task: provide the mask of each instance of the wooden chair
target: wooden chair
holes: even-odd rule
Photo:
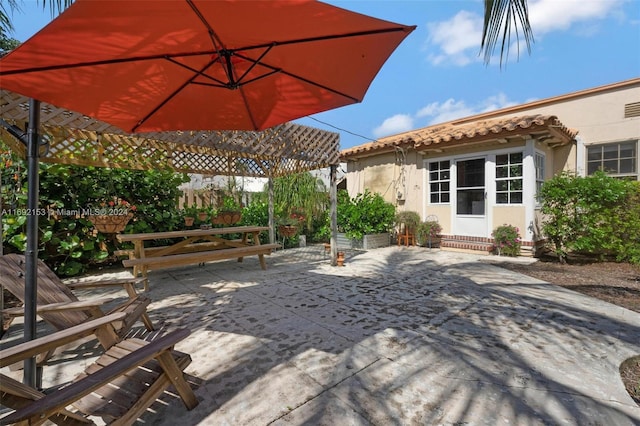
[[[144,280],[134,278],[81,282],[65,285],[44,262],[38,260],[37,314],[56,330],[64,330],[92,319],[96,318],[115,312],[123,312],[127,315],[113,324],[117,335],[122,338],[139,319],[143,322],[147,330],[152,331],[154,327],[146,311],[148,305],[151,301],[148,297],[138,295],[135,289],[135,284]],[[25,259],[23,254],[9,254],[0,257],[0,282],[7,290],[24,303],[25,267]],[[70,289],[78,289],[114,286],[124,287],[129,297],[127,301],[106,312],[102,310],[100,306],[112,300],[112,298],[80,301]],[[10,308],[2,311],[4,315],[20,316],[24,314],[23,308]]]
[[[407,246],[416,244],[415,234],[415,230],[411,229],[405,224],[401,224],[400,231],[402,231],[398,233],[398,245],[403,245]]]
[[[184,376],[184,370],[191,362],[190,355],[173,350],[174,345],[189,335],[189,329],[179,329],[150,342],[134,338],[120,341],[114,333],[111,325],[112,321],[122,321],[126,313],[115,313],[0,351],[0,368],[15,363],[92,335],[100,335],[103,341],[111,340],[111,344],[103,354],[72,382],[45,392],[41,392],[0,373],[0,395],[3,405],[15,411],[0,419],[1,425],[19,423],[38,426],[48,420],[61,425],[83,425],[96,423],[89,416],[101,417],[106,424],[131,425],[172,385],[188,410],[199,404],[194,393]]]

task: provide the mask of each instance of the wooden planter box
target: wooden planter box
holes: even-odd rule
[[[377,248],[390,246],[390,234],[388,233],[374,234],[366,235],[361,239],[350,239],[343,233],[338,233],[337,238],[337,245],[338,249],[359,249],[368,250]]]

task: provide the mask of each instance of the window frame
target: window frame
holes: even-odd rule
[[[427,178],[428,196],[429,204],[436,205],[451,205],[451,191],[452,179],[451,175],[452,163],[451,159],[436,159],[427,161]],[[448,179],[441,179],[441,175],[443,171],[448,171]],[[438,173],[438,180],[431,180],[431,174],[435,172]],[[435,192],[432,191],[432,184],[438,184],[439,190]],[[445,192],[441,188],[442,183],[448,183],[448,188]],[[442,201],[442,194],[448,194],[448,201]],[[434,194],[438,194],[438,201],[432,201],[432,197]],[[437,164],[437,170],[431,170],[431,164]],[[442,168],[442,163],[447,163],[449,168]]]
[[[640,180],[640,173],[638,165],[639,158],[638,154],[639,146],[639,139],[627,139],[629,140],[624,140],[586,145],[585,148],[585,172],[586,176],[592,176],[596,171],[590,171],[590,164],[600,163],[596,170],[602,170],[609,176],[621,178],[628,178],[632,177],[636,180]],[[620,164],[622,160],[633,160],[633,171],[629,172],[620,172]],[[633,147],[633,156],[629,157],[622,157],[620,152],[622,145],[626,145],[628,144]],[[613,146],[617,146],[617,154],[615,158],[605,158],[605,147],[611,147]],[[615,172],[604,170],[604,162],[617,161],[617,169]],[[600,149],[600,158],[595,160],[590,160],[590,150],[594,150],[596,149]]]
[[[495,205],[499,206],[520,205],[524,205],[524,164],[525,154],[524,150],[519,150],[500,153],[495,155]],[[511,176],[512,167],[519,167],[520,169],[520,176]],[[507,164],[498,164],[498,158],[507,155]],[[520,181],[520,189],[511,189],[511,182]],[[520,200],[516,202],[512,202],[512,194],[516,194],[520,193]],[[507,189],[503,190],[499,189],[499,182],[507,182]],[[500,202],[499,194],[507,194],[507,202]],[[516,162],[512,163],[512,155],[517,155],[520,154],[520,162]],[[507,176],[500,176],[499,169],[506,168],[507,170]]]

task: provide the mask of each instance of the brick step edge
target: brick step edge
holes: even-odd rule
[[[464,240],[455,239],[450,237],[443,237],[440,243],[440,248],[446,248],[473,251],[485,253],[491,253],[493,249],[493,243],[485,241],[470,241],[467,239],[474,238],[480,239],[477,237],[468,237]],[[522,244],[520,252],[520,256],[530,257],[534,256],[534,250],[533,245],[526,245]]]
[[[439,247],[444,248],[453,248],[458,249],[478,251],[485,252],[491,252],[493,247],[492,243],[475,242],[455,240],[443,239],[442,240]]]
[[[445,234],[441,236],[442,242],[447,241],[462,242],[480,244],[492,244],[495,240],[492,238],[481,237],[458,235],[449,235]],[[535,242],[529,241],[521,241],[521,245],[523,248],[528,247],[532,247],[544,243],[544,241]]]

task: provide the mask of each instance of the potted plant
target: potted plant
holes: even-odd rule
[[[181,212],[186,227],[187,226],[193,226],[196,217],[198,213],[198,209],[195,207],[185,207]]]
[[[416,233],[416,237],[419,245],[426,247],[432,248],[440,246],[442,228],[438,221],[429,220],[423,222],[418,225]]]
[[[202,207],[204,208],[200,208],[197,213],[198,220],[201,222],[206,222],[209,216],[209,213],[206,208]]]

